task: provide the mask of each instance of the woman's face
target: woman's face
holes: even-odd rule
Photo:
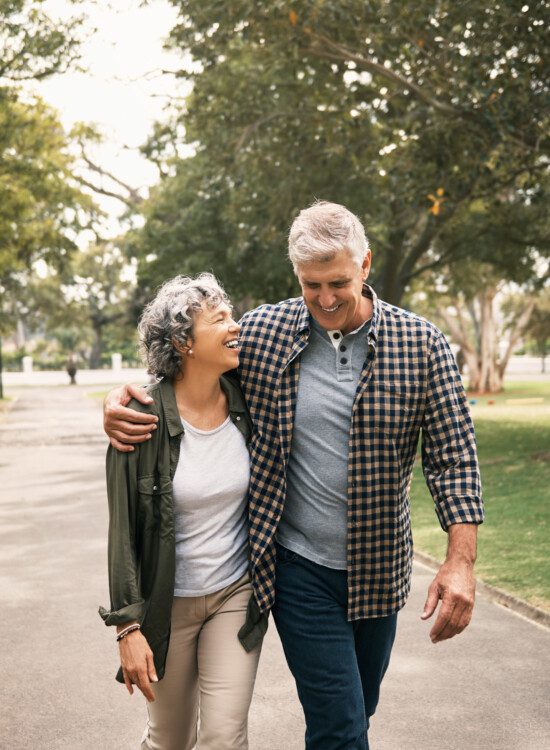
[[[188,342],[188,346],[192,349],[195,362],[209,369],[222,373],[237,367],[239,363],[239,353],[238,336],[241,329],[232,316],[232,310],[226,303],[222,303],[214,308],[208,308],[204,303],[201,311],[196,313],[193,324],[193,333]]]

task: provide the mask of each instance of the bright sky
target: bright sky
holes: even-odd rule
[[[169,95],[182,96],[190,90],[185,81],[177,82],[173,76],[159,74],[161,70],[174,70],[182,67],[182,57],[163,50],[163,41],[176,21],[176,11],[167,0],[152,0],[149,5],[140,8],[140,0],[88,0],[75,6],[67,0],[46,0],[45,7],[53,18],[64,18],[80,13],[88,17],[87,36],[83,46],[81,64],[88,72],[70,72],[33,85],[35,91],[58,110],[63,124],[68,130],[77,122],[97,123],[106,139],[106,143],[89,153],[100,165],[134,187],[142,188],[154,184],[158,178],[157,169],[136,151],[150,133],[155,120],[162,119]],[[125,208],[116,199],[102,198],[100,204],[109,214],[108,231],[115,234],[119,228],[117,218]]]

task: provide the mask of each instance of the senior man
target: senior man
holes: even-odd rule
[[[367,750],[369,719],[374,714],[395,635],[397,614],[409,594],[412,557],[408,491],[418,440],[422,433],[422,464],[440,524],[448,534],[447,556],[429,588],[422,619],[428,619],[442,602],[430,635],[434,643],[455,636],[469,624],[474,603],[477,524],[484,520],[474,434],[461,379],[444,334],[423,318],[379,300],[367,281],[372,257],[360,219],[340,204],[318,202],[299,213],[290,230],[289,253],[303,296],[246,312],[241,321],[239,377],[256,430],[251,446],[250,519],[250,566],[256,600],[262,612],[271,608],[306,718],[306,750]],[[106,429],[114,445],[124,450],[150,433],[152,419],[124,408],[131,396],[147,401],[141,390],[128,386],[111,393],[106,402]]]

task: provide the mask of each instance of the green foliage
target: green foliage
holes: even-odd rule
[[[547,185],[548,114],[544,107],[547,88],[543,56],[543,3],[524,9],[513,3],[424,3],[300,0],[292,4],[172,0],[181,15],[169,38],[172,48],[192,52],[194,89],[184,109],[177,112],[171,140],[160,126],[146,148],[158,164],[165,152],[165,177],[146,209],[147,226],[128,247],[140,257],[140,279],[145,290],[180,269],[213,267],[234,294],[252,299],[279,298],[297,289],[285,256],[286,232],[295,212],[318,198],[343,202],[365,222],[374,249],[373,278],[384,298],[397,303],[417,276],[473,259],[486,260],[510,274],[509,260],[519,258],[527,275],[532,273],[535,251],[544,251],[544,234],[539,227]],[[174,160],[174,143],[181,131],[197,151],[193,158]],[[457,241],[464,221],[470,222],[473,242]],[[477,207],[481,214],[476,226],[471,213]],[[503,251],[496,236],[508,240]]]
[[[65,22],[51,18],[39,0],[0,0],[0,289],[3,303],[0,312],[0,332],[11,326],[23,278],[37,260],[43,260],[60,269],[74,248],[76,233],[88,222],[93,210],[92,200],[83,194],[73,181],[74,164],[68,150],[68,139],[55,112],[39,98],[23,92],[20,83],[26,80],[37,80],[66,70],[78,57],[79,34],[82,20],[76,16]]]
[[[81,361],[86,361],[91,369],[110,362],[110,354],[116,351],[122,353],[126,361],[136,361],[135,327],[130,318],[130,308],[133,297],[134,281],[128,274],[128,268],[122,253],[115,245],[101,244],[76,253],[61,273],[52,272],[45,278],[36,280],[27,286],[19,307],[19,314],[31,330],[42,331],[48,340],[56,341],[54,349],[65,357],[72,353],[79,353]]]
[[[53,18],[44,8],[44,0],[0,0],[0,81],[19,82],[30,79],[38,80],[56,73],[62,73],[79,58],[79,34],[82,24],[82,17],[76,15],[64,22]],[[78,5],[78,0],[73,0],[74,5]]]
[[[80,211],[92,209],[91,200],[77,189],[71,181],[72,160],[67,151],[67,140],[56,114],[39,99],[23,102],[14,91],[0,90],[0,223],[0,284],[6,288],[17,281],[17,275],[29,269],[32,263],[40,258],[60,268],[74,247],[74,232],[83,226]]]

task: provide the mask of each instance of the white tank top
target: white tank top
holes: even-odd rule
[[[249,479],[249,454],[243,436],[228,416],[225,422],[213,430],[206,431],[197,429],[182,419],[184,430],[181,441],[180,455],[173,481],[173,494],[176,535],[176,574],[174,595],[182,597],[200,596],[216,592],[237,580],[246,572],[248,561],[247,494]]]

